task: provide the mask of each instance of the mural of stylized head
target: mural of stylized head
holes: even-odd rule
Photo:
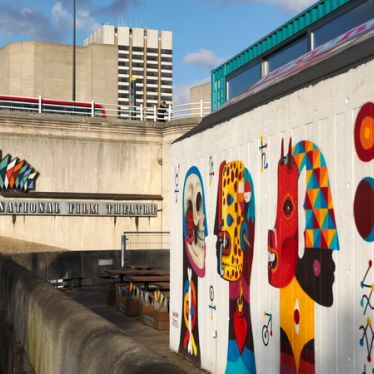
[[[296,165],[292,156],[291,141],[290,142],[287,156],[284,153],[283,139],[282,141],[281,150],[281,157],[278,166],[278,197],[276,223],[273,230],[269,230],[268,235],[268,275],[269,283],[275,287],[282,288],[287,286],[291,281],[295,275],[298,258],[298,182],[298,170]]]
[[[218,272],[222,278],[231,281],[236,281],[242,276],[244,268],[249,269],[249,273],[245,271],[246,281],[249,283],[251,265],[253,258],[254,232],[255,202],[253,184],[250,174],[241,161],[227,163],[223,161],[220,167],[217,208],[215,224],[215,234],[217,237],[217,244],[216,244],[218,264]]]
[[[286,287],[295,275],[303,290],[315,301],[323,306],[331,306],[333,302],[332,286],[334,281],[335,264],[332,258],[333,250],[339,250],[339,243],[327,166],[323,155],[318,147],[310,141],[303,141],[298,143],[291,149],[291,141],[290,139],[288,155],[283,155],[283,139],[281,157],[278,166],[278,193],[277,216],[274,230],[269,230],[268,241],[268,248],[269,254],[268,269],[269,283],[276,287]],[[304,167],[306,171],[306,187],[304,205],[305,216],[304,249],[301,259],[299,258],[298,243],[298,179]]]
[[[185,180],[183,191],[183,237],[187,254],[194,271],[200,277],[204,277],[205,273],[205,259],[206,253],[205,238],[208,234],[206,219],[205,199],[203,183],[200,173],[197,167],[193,166],[188,171]]]

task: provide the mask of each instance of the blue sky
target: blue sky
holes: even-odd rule
[[[83,41],[89,34],[103,23],[172,31],[173,35],[173,66],[174,104],[189,102],[189,87],[210,81],[210,70],[219,65],[284,23],[315,2],[315,0],[161,0],[109,0],[105,1],[89,0],[76,0],[77,45],[83,45]],[[72,24],[73,10],[73,0],[0,0],[1,9],[0,18],[0,47],[10,42],[33,40],[72,44],[73,40]]]

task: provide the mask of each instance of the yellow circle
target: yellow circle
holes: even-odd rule
[[[367,321],[367,325],[371,325],[371,320],[368,316]]]
[[[371,290],[374,291],[374,284],[371,285]]]
[[[363,120],[361,124],[360,131],[360,138],[362,146],[365,150],[367,150],[373,147],[374,143],[374,118],[369,116],[366,116]]]

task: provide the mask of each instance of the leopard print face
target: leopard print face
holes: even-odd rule
[[[218,223],[218,237],[220,245],[219,256],[220,254],[220,273],[221,277],[229,281],[235,281],[239,279],[243,272],[243,251],[241,239],[241,230],[242,224],[245,218],[244,209],[244,202],[248,203],[251,197],[251,192],[246,188],[244,174],[244,164],[240,161],[236,161],[227,164],[223,167],[222,172],[221,187],[222,191],[221,202],[221,222]]]

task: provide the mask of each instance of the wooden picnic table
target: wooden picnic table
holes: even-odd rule
[[[145,291],[148,291],[150,283],[155,284],[153,283],[166,282],[170,282],[170,276],[168,275],[129,275],[131,276],[126,276],[126,279],[133,283],[144,283]]]
[[[159,269],[141,270],[132,269],[128,270],[104,270],[110,275],[110,279],[112,279],[112,276],[119,275],[122,280],[125,276],[125,278],[128,279],[128,276],[153,276],[170,275],[170,270]]]
[[[139,265],[129,264],[125,264],[123,267],[130,269],[144,270],[159,269],[163,269],[165,268],[164,265]]]

